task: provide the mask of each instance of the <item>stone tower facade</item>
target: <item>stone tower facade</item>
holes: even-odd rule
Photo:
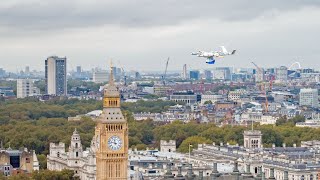
[[[176,141],[174,140],[165,141],[167,140],[161,140],[160,143],[160,151],[163,152],[176,152]]]
[[[261,146],[262,142],[262,135],[261,131],[255,130],[251,130],[247,131],[244,131],[244,147],[249,149],[253,149],[260,148],[263,146]]]
[[[73,167],[73,166],[75,167],[80,166],[80,159],[81,159],[83,154],[83,150],[81,142],[80,136],[76,129],[75,129],[72,136],[71,137],[71,144],[70,142],[68,157],[69,161],[68,162],[68,166]]]
[[[99,118],[96,119],[97,123],[95,130],[96,150],[96,178],[100,180],[126,180],[128,176],[127,174],[128,152],[128,126],[127,121],[122,114],[120,107],[120,94],[117,88],[114,83],[113,76],[113,69],[111,65],[111,70],[109,84],[104,86],[103,111]]]

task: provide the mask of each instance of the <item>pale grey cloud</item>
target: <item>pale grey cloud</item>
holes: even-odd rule
[[[276,15],[282,12],[296,10],[308,6],[320,6],[320,1],[316,0],[290,0],[280,1],[276,0],[264,1],[240,0],[215,1],[211,0],[204,0],[200,1],[188,0],[179,1],[175,0],[163,0],[159,1],[141,0],[125,0],[99,1],[57,0],[53,1],[49,0],[45,1],[26,1],[22,0],[12,4],[0,6],[0,25],[9,28],[26,28],[26,30],[59,30],[62,28],[72,28],[94,26],[99,26],[108,24],[129,27],[141,27],[152,26],[173,25],[196,19],[217,19],[227,21],[244,21],[253,19],[264,14],[271,15]]]
[[[87,68],[97,66],[106,63],[106,59],[111,57],[120,61],[122,65],[129,69],[137,70],[157,67],[161,68],[166,58],[171,56],[170,69],[181,69],[184,62],[193,68],[204,68],[208,67],[201,59],[190,56],[190,52],[198,49],[211,50],[221,45],[225,45],[230,48],[235,48],[239,50],[236,56],[221,60],[216,66],[251,66],[250,62],[253,58],[260,65],[271,66],[288,65],[295,58],[303,59],[304,66],[311,66],[319,57],[320,48],[317,44],[319,39],[317,36],[320,29],[320,24],[317,19],[320,15],[320,1],[277,0],[263,1],[241,0],[218,1],[206,0],[201,1],[187,0],[182,1],[172,0],[151,1],[147,0],[131,0],[103,1],[67,0],[43,1],[38,0],[20,1],[8,1],[0,3],[0,57],[1,65],[10,69],[21,68],[26,64],[43,70],[43,58],[53,54],[69,57],[70,68],[80,64]]]

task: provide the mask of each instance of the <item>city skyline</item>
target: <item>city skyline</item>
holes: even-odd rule
[[[249,7],[247,1],[214,2],[210,1],[197,2],[189,1],[185,2],[141,1],[133,3],[129,1],[113,1],[106,3],[100,3],[88,1],[67,1],[44,2],[35,0],[26,2],[20,1],[4,1],[0,6],[0,36],[1,40],[0,47],[3,51],[0,56],[3,62],[1,67],[10,71],[20,70],[29,65],[31,69],[42,70],[44,61],[48,56],[55,55],[68,58],[68,69],[80,65],[89,69],[94,68],[98,64],[106,64],[111,57],[119,67],[123,67],[127,70],[147,70],[156,67],[160,70],[164,69],[166,58],[170,57],[168,71],[182,69],[183,64],[189,65],[189,69],[203,69],[228,66],[241,67],[254,67],[250,61],[254,61],[260,66],[267,67],[288,66],[298,60],[305,67],[320,68],[316,63],[320,47],[316,46],[316,39],[320,24],[316,19],[320,14],[319,7],[320,3],[315,1],[302,2],[298,1],[294,2],[289,1],[251,2]],[[216,65],[212,66],[207,65],[203,60],[190,55],[191,52],[201,49],[206,50],[216,50],[220,45],[224,45],[229,49],[238,49],[236,56],[216,60]]]

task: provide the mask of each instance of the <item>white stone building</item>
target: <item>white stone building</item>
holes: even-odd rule
[[[174,140],[164,141],[166,140],[161,140],[160,143],[160,151],[163,152],[176,152],[176,141]]]
[[[40,90],[36,87],[34,87],[34,85],[33,80],[29,79],[18,79],[17,82],[17,98],[23,98],[31,96],[38,95],[40,94]]]
[[[221,95],[209,94],[205,94],[201,95],[201,104],[202,106],[205,102],[210,101],[214,104],[215,102],[219,101],[223,101],[224,99],[225,98]]]
[[[287,82],[288,78],[288,68],[284,66],[280,66],[282,67],[276,68],[276,81],[282,83]]]
[[[319,107],[319,102],[318,98],[319,98],[318,94],[318,90],[316,89],[301,89],[300,92],[300,99],[299,103],[300,101],[300,106],[308,106],[316,108]]]
[[[249,131],[244,131],[244,148],[252,149],[259,148],[257,149],[261,148],[262,140],[262,136],[261,131],[255,130],[251,130]]]
[[[47,155],[47,168],[50,170],[55,170],[60,171],[66,169],[74,170],[75,176],[79,176],[81,180],[96,180],[96,168],[95,145],[95,140],[92,140],[91,147],[83,151],[83,149],[79,133],[75,130],[71,138],[71,142],[69,147],[69,151],[65,153],[65,144],[61,142],[57,144],[53,143],[50,143],[49,155]]]

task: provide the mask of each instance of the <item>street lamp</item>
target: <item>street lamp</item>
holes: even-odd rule
[[[189,164],[190,162],[191,151],[191,147],[193,147],[190,143],[189,146]]]

